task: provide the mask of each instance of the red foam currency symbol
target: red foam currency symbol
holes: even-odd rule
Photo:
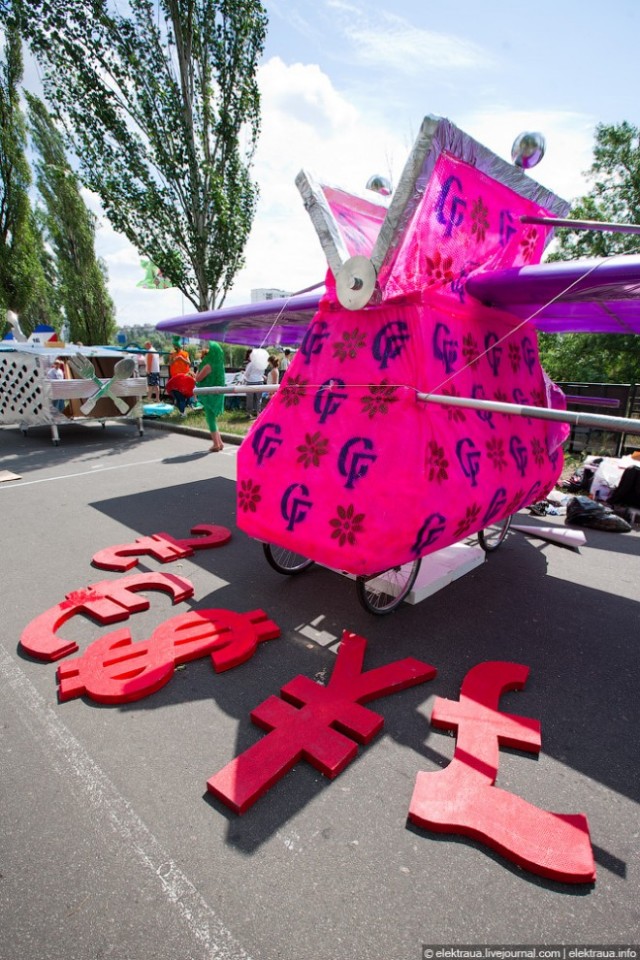
[[[463,834],[480,841],[531,872],[565,882],[592,882],[596,876],[587,820],[583,814],[557,814],[539,808],[517,796],[494,786],[498,770],[500,745],[538,753],[541,744],[540,725],[537,720],[499,712],[498,705],[500,695],[509,690],[522,689],[528,676],[529,668],[519,664],[498,661],[478,664],[468,672],[462,684],[459,703],[436,697],[432,715],[433,726],[458,730],[454,758],[444,771],[418,773],[409,811],[409,819],[420,826],[438,832]]]
[[[255,651],[259,642],[277,638],[280,634],[279,627],[260,609],[243,614],[221,609],[206,609],[191,612],[165,621],[153,633],[149,640],[134,643],[127,629],[115,631],[100,638],[89,646],[80,656],[67,661],[58,668],[59,700],[65,701],[86,693],[94,700],[104,703],[132,702],[157,691],[169,681],[176,665],[210,654],[216,671],[221,672],[249,659]]]
[[[148,555],[163,563],[190,556],[197,550],[222,546],[231,540],[231,531],[225,527],[207,524],[200,524],[191,528],[192,538],[176,539],[169,534],[164,532],[138,538],[132,543],[112,546],[97,552],[92,559],[93,566],[114,571],[125,571],[136,565],[140,556]]]
[[[57,630],[72,617],[80,613],[86,614],[101,624],[108,624],[127,619],[133,613],[147,609],[150,604],[148,598],[138,595],[140,591],[157,590],[170,594],[174,604],[191,597],[194,591],[192,584],[187,579],[164,573],[143,573],[120,578],[114,581],[101,581],[67,594],[65,600],[44,612],[30,622],[21,635],[20,644],[25,651],[38,659],[54,661],[78,649],[77,643],[65,640],[57,635]]]
[[[384,723],[384,717],[360,705],[368,701],[430,680],[437,674],[435,668],[416,659],[408,658],[362,673],[366,642],[364,637],[344,631],[332,675],[326,687],[300,675],[281,688],[282,699],[273,695],[251,712],[251,721],[270,733],[228,764],[207,782],[208,790],[240,815],[300,760],[304,759],[329,778],[335,778],[357,754],[357,743],[366,744],[380,731]]]

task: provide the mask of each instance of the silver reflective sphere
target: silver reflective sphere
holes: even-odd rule
[[[392,187],[390,181],[385,177],[376,174],[371,176],[367,182],[366,187],[367,189],[375,192],[383,196],[389,196],[392,192]]]
[[[528,132],[526,131],[519,134],[514,141],[511,151],[512,160],[514,164],[524,169],[529,169],[535,166],[541,161],[544,156],[546,145],[545,137],[540,132]]]

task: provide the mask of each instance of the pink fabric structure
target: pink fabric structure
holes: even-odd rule
[[[352,195],[333,187],[321,185],[322,194],[339,228],[350,256],[360,255],[369,256],[373,249],[386,213],[386,207]]]
[[[549,227],[520,224],[520,216],[546,216],[549,211],[534,200],[517,195],[512,188],[465,162],[445,152],[440,154],[428,183],[412,214],[411,224],[404,233],[394,255],[387,258],[380,272],[379,281],[386,299],[421,289],[442,289],[459,301],[465,299],[465,286],[468,278],[508,267],[521,266],[540,262],[550,233]]]
[[[569,428],[517,416],[428,404],[417,395],[432,393],[556,408],[564,405],[563,396],[540,367],[535,328],[509,314],[480,304],[465,293],[468,278],[487,272],[539,262],[551,234],[549,227],[522,224],[522,215],[558,215],[564,203],[444,121],[427,121],[375,241],[372,234],[377,216],[366,202],[326,187],[310,212],[332,267],[327,276],[326,293],[281,386],[241,447],[238,459],[238,524],[245,532],[351,574],[370,575],[413,560],[458,541],[544,496],[554,486],[562,467],[561,445]],[[367,308],[349,311],[339,304],[334,273],[340,275],[341,251],[371,256],[378,287]]]
[[[417,398],[417,392],[432,392],[547,406],[547,388],[538,356],[535,332],[528,325],[510,335],[517,323],[508,315],[474,305],[465,308],[434,291],[424,301],[351,312],[340,308],[330,294],[325,298],[281,385],[243,444],[238,455],[238,526],[253,537],[288,547],[329,566],[355,574],[371,574],[409,561],[455,542],[544,496],[553,486],[563,465],[558,426],[503,415],[430,405]]]

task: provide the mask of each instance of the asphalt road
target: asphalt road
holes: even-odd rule
[[[640,918],[638,729],[640,646],[640,535],[587,531],[587,544],[578,552],[513,533],[487,562],[424,602],[375,619],[358,605],[352,581],[317,567],[296,578],[283,578],[267,566],[260,546],[238,531],[235,522],[235,446],[218,455],[207,454],[205,439],[149,429],[141,440],[133,428],[117,423],[69,425],[54,448],[47,430],[0,429],[0,467],[21,477],[0,483],[2,622],[0,653],[0,959],[5,960],[400,960],[421,960],[423,944],[637,944]],[[113,629],[127,628],[136,642],[148,638],[161,622],[191,609],[220,608],[241,612],[262,608],[281,628],[281,638],[260,644],[251,661],[216,675],[207,656],[184,665],[158,692],[131,704],[101,705],[86,696],[58,703],[54,665],[23,654],[19,639],[32,620],[88,584],[121,576],[91,567],[93,553],[161,530],[181,539],[199,522],[227,526],[234,536],[226,546],[165,565],[144,557],[135,572],[169,571],[192,582],[194,598],[173,606],[166,595],[150,591],[150,608],[110,627],[76,615],[57,632],[84,647]],[[406,820],[417,773],[442,770],[452,757],[456,738],[429,725],[435,696],[457,700],[466,672],[488,659],[513,661],[531,667],[525,689],[502,696],[501,710],[538,719],[543,726],[540,756],[502,749],[497,785],[548,811],[587,814],[596,862],[596,883],[572,885],[535,877],[474,840],[429,832]],[[385,718],[384,728],[333,781],[302,760],[241,817],[206,792],[206,780],[266,734],[250,722],[250,711],[299,673],[326,684],[336,661],[335,645],[345,628],[367,638],[366,670],[410,655],[438,667],[436,679],[368,704]]]

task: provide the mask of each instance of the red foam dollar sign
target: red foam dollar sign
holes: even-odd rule
[[[210,654],[216,671],[229,669],[250,658],[260,642],[280,636],[279,627],[260,609],[243,614],[221,609],[204,609],[172,618],[161,624],[148,640],[134,643],[127,629],[111,632],[90,645],[81,656],[67,661],[58,668],[59,700],[64,701],[86,694],[101,703],[122,703],[140,699],[158,690],[169,681],[176,665]]]

